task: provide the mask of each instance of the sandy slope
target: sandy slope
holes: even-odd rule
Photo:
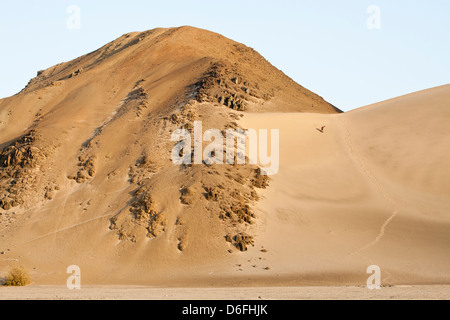
[[[220,285],[363,285],[367,280],[366,268],[374,263],[382,268],[382,284],[449,284],[449,266],[450,190],[448,186],[448,152],[441,147],[448,139],[449,129],[445,126],[450,96],[450,85],[438,88],[417,93],[344,114],[334,115],[280,113],[248,114],[240,121],[245,128],[279,128],[281,137],[280,156],[281,165],[279,174],[273,177],[268,189],[260,192],[263,198],[256,206],[258,221],[255,227],[256,244],[245,253],[237,253],[229,257],[218,255],[198,269],[189,265],[198,265],[199,260],[174,260],[164,252],[147,250],[145,244],[120,244],[109,231],[104,229],[98,248],[89,248],[88,243],[98,238],[98,234],[83,239],[77,238],[80,234],[86,237],[86,231],[100,229],[110,216],[102,216],[80,222],[67,220],[54,231],[53,224],[42,220],[31,225],[26,235],[34,234],[35,239],[23,245],[29,258],[35,257],[33,249],[36,244],[39,256],[45,257],[66,252],[51,245],[59,242],[66,245],[76,243],[90,254],[69,246],[70,257],[67,253],[60,256],[61,264],[56,264],[52,257],[51,268],[60,269],[53,277],[44,277],[46,283],[61,283],[67,276],[62,272],[69,261],[81,262],[88,266],[84,271],[89,282],[91,272],[97,277],[93,283],[138,284],[142,282],[169,286]],[[65,209],[78,206],[87,195],[73,188],[72,193],[55,199],[53,205]],[[111,201],[126,189],[119,185],[110,186]],[[324,135],[315,129],[326,125]],[[108,270],[102,278],[96,270]],[[39,243],[44,244],[50,249],[43,252]],[[155,276],[149,277],[145,270],[149,266],[155,266],[147,272]],[[152,257],[158,257],[159,263],[154,263]],[[182,270],[175,267],[174,262],[182,266]],[[95,265],[86,260],[95,259]],[[44,262],[41,268],[50,268]],[[422,106],[427,103],[426,113]]]
[[[280,173],[274,177],[271,186],[257,207],[264,213],[259,239],[270,252],[268,262],[274,272],[298,274],[306,280],[317,281],[361,281],[365,276],[366,268],[373,264],[381,266],[384,283],[450,283],[450,259],[448,252],[450,245],[450,182],[449,152],[445,146],[449,143],[450,129],[446,124],[450,116],[450,85],[401,97],[340,115],[265,114],[247,115],[243,121],[247,128],[280,128],[281,142]],[[317,131],[323,125],[327,126],[324,135]]]
[[[22,265],[29,269],[36,283],[65,283],[67,266],[75,264],[82,268],[84,282],[102,284],[185,284],[214,281],[225,283],[240,273],[234,262],[241,255],[238,242],[228,243],[225,236],[235,239],[242,234],[253,233],[255,216],[248,206],[256,202],[258,180],[264,180],[253,167],[200,166],[186,167],[174,166],[169,158],[175,143],[170,140],[173,131],[180,128],[191,129],[194,121],[203,121],[204,130],[234,128],[244,109],[248,112],[275,111],[334,113],[340,112],[320,97],[297,84],[269,63],[254,50],[215,33],[190,27],[181,27],[126,34],[94,52],[39,72],[23,91],[12,97],[0,100],[0,205],[3,209],[0,219],[0,269],[4,274],[10,266]]]

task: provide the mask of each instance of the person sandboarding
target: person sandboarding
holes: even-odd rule
[[[324,128],[325,130],[326,126],[322,126],[321,129],[316,129],[322,133],[324,133]]]

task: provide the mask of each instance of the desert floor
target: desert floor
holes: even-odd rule
[[[433,88],[342,113],[320,97],[297,84],[251,49],[219,35],[193,28],[177,28],[127,34],[92,53],[40,72],[20,94],[0,101],[0,278],[17,265],[30,273],[32,286],[21,289],[0,289],[0,298],[26,299],[286,299],[433,299],[450,297],[450,125],[450,85]],[[174,144],[172,135],[178,128],[189,128],[198,143],[204,130],[217,128],[222,134],[226,128],[255,130],[271,137],[267,144],[259,137],[259,159],[279,154],[279,172],[266,180],[256,165],[175,165],[172,160]],[[72,292],[65,288],[68,267],[74,265],[81,269],[83,290]],[[380,267],[383,290],[376,292],[365,289],[368,266]],[[256,160],[254,143],[247,151]],[[215,157],[223,156],[223,149],[214,150]],[[195,134],[195,124],[201,122],[202,129]],[[207,145],[199,143],[198,156]],[[178,287],[194,289],[162,289]]]
[[[0,288],[0,300],[25,300],[29,299],[36,300],[156,300],[423,300],[445,300],[450,299],[450,286],[437,285],[433,286],[399,286],[385,287],[378,290],[369,290],[363,286],[357,287],[265,287],[243,288],[173,288],[131,287],[85,287],[80,290],[69,290],[65,287],[59,286],[33,286],[21,288]]]

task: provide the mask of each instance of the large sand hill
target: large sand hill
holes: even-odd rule
[[[243,121],[245,127],[280,128],[281,143],[280,172],[274,178],[257,207],[261,212],[260,240],[270,253],[268,263],[274,272],[295,275],[315,283],[326,282],[332,283],[362,281],[367,267],[371,265],[381,266],[383,283],[391,284],[448,283],[450,262],[448,252],[449,246],[450,178],[449,155],[445,147],[450,138],[450,128],[444,124],[450,115],[450,86],[447,85],[402,97],[340,115],[286,114],[258,114],[246,115]],[[315,129],[326,126],[324,135]]]
[[[450,85],[434,88],[345,113],[291,80],[251,49],[219,35],[195,28],[184,27],[127,34],[92,53],[40,72],[21,93],[0,101],[1,192],[0,197],[0,272],[5,274],[11,266],[22,265],[31,272],[34,285],[64,285],[68,276],[66,270],[69,265],[80,265],[84,285],[136,285],[182,287],[215,286],[360,286],[366,283],[368,265],[380,265],[383,285],[450,284],[450,179],[449,154]],[[192,129],[193,121],[202,121],[204,130],[212,128],[280,129],[280,171],[267,180],[255,166],[206,165],[176,166],[170,161],[172,147],[171,133],[178,128]]]

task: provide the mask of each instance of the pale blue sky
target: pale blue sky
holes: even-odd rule
[[[450,83],[450,0],[419,1],[415,0],[319,0],[315,1],[291,0],[267,1],[242,0],[238,1],[196,0],[159,1],[153,0],[104,1],[100,0],[16,0],[0,2],[0,33],[1,39],[0,80],[0,97],[10,96],[20,91],[38,71],[64,61],[68,61],[96,49],[125,33],[133,31],[143,31],[157,27],[194,26],[217,32],[256,49],[273,64],[302,85],[320,95],[341,109],[348,110],[419,90]],[[81,29],[71,30],[67,29],[67,8],[71,5],[78,5],[81,11]],[[372,5],[378,6],[381,11],[381,30],[369,30],[366,23],[370,15],[366,9]]]

